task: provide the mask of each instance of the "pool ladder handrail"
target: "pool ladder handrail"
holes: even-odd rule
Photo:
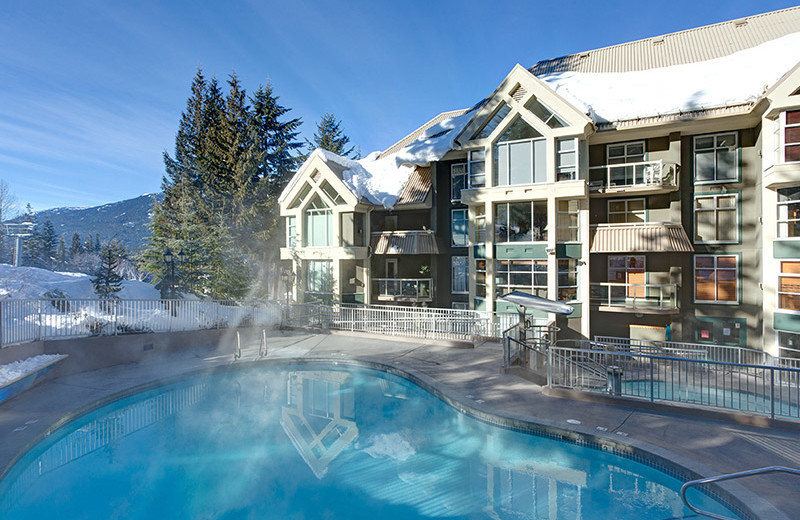
[[[800,470],[781,466],[766,467],[710,477],[689,481],[683,484],[680,490],[680,494],[683,501],[686,506],[695,513],[718,520],[736,520],[729,517],[702,510],[690,504],[686,497],[686,493],[689,488],[705,484],[718,482],[751,476],[772,473],[788,473],[800,476]]]

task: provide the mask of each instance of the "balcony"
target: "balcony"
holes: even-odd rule
[[[377,299],[380,301],[405,302],[432,302],[432,278],[421,279],[403,278],[379,278],[373,280],[377,285]]]
[[[606,282],[591,283],[591,305],[601,311],[608,312],[633,312],[639,314],[670,314],[679,312],[677,301],[677,284],[641,284]]]
[[[670,192],[678,190],[678,171],[680,166],[676,163],[660,160],[589,167],[589,189],[591,194],[612,196],[622,192],[642,194]]]

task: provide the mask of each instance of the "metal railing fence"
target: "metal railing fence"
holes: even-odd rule
[[[280,305],[272,303],[248,303],[242,304],[232,301],[178,300],[113,300],[85,299],[30,299],[26,300],[0,300],[0,347],[34,341],[105,335],[114,335],[135,333],[184,331],[254,325],[277,326],[281,321]]]
[[[286,325],[301,327],[311,326],[339,330],[376,333],[397,336],[419,337],[429,339],[462,340],[472,341],[490,339],[501,339],[504,330],[518,321],[518,315],[469,310],[394,306],[385,305],[338,304],[293,304],[287,307],[284,317]]]
[[[683,353],[678,357],[689,357],[706,360],[742,364],[769,365],[771,357],[765,351],[736,346],[707,344],[672,341],[646,340],[608,336],[595,336],[595,343],[613,345],[620,349],[626,348],[633,352],[671,355],[675,350]]]
[[[639,308],[648,309],[677,309],[677,284],[641,284],[606,282],[591,283],[591,304],[610,307],[617,307],[633,309]]]
[[[556,340],[557,328],[554,321],[531,326],[525,329],[525,337],[523,342],[519,324],[513,325],[502,332],[503,356],[503,368],[507,369],[513,366],[518,366],[534,370],[543,370],[546,366],[547,347]]]
[[[547,368],[548,386],[596,392],[600,391],[631,398],[682,403],[783,418],[800,419],[800,369],[754,364],[744,364],[693,358],[647,354],[642,352],[551,346],[548,350]]]

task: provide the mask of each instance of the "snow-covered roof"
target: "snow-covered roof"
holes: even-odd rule
[[[454,141],[469,121],[476,106],[471,109],[452,111],[455,115],[443,118],[421,130],[417,129],[414,133],[419,133],[418,137],[392,153],[373,152],[363,159],[354,160],[317,148],[298,171],[303,171],[312,158],[316,156],[324,160],[358,198],[372,204],[389,208],[394,206],[406,183],[417,166],[425,166],[440,159],[455,146]],[[296,174],[284,190],[279,200],[283,201],[300,177]],[[438,117],[430,121],[437,121]]]
[[[591,116],[597,123],[636,119],[651,116],[746,104],[754,102],[795,65],[800,57],[800,32],[796,32],[751,48],[711,60],[637,71],[610,73],[592,73],[568,71],[541,76],[542,80],[568,101]]]

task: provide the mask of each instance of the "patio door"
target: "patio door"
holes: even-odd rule
[[[616,286],[612,286],[611,290],[613,298],[644,299],[646,296],[646,288],[644,285],[646,281],[645,256],[641,255],[633,256],[609,256],[608,261],[608,281],[614,283],[626,284],[626,287]]]

